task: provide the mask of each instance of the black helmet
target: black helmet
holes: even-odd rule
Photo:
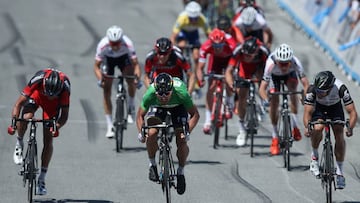
[[[231,21],[229,17],[225,15],[223,15],[219,17],[216,23],[218,28],[221,30],[226,30],[230,28],[231,26]]]
[[[49,96],[55,96],[59,94],[62,91],[63,87],[63,81],[61,80],[59,72],[55,70],[52,69],[46,73],[43,79],[43,85],[44,93]]]
[[[336,78],[335,77],[331,71],[323,71],[321,72],[320,72],[316,75],[314,80],[314,84],[316,88],[316,89],[321,90],[327,90],[333,87]]]
[[[242,46],[242,53],[247,54],[251,54],[255,53],[258,48],[257,39],[257,38],[252,36],[247,38],[246,38]]]
[[[155,46],[156,52],[160,54],[165,54],[171,51],[172,49],[172,42],[167,38],[164,37],[157,39]]]
[[[173,80],[171,76],[169,74],[165,73],[160,73],[155,79],[154,86],[157,93],[162,94],[167,93],[171,91],[173,87]]]

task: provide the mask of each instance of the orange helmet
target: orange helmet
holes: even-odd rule
[[[217,28],[215,28],[209,35],[210,40],[214,43],[221,43],[225,41],[225,32]]]

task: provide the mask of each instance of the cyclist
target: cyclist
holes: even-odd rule
[[[274,52],[270,54],[266,62],[263,78],[260,84],[259,93],[260,96],[263,100],[267,106],[269,103],[269,98],[267,94],[267,88],[269,87],[271,91],[279,91],[281,81],[284,81],[289,91],[296,91],[298,84],[298,77],[301,82],[305,92],[309,86],[309,82],[304,72],[303,66],[298,58],[294,56],[292,48],[286,44],[281,44]],[[279,96],[273,95],[270,101],[269,112],[271,122],[273,126],[272,137],[272,143],[270,147],[270,151],[272,155],[277,155],[280,151],[278,139],[278,133],[277,124],[279,113],[278,109],[279,105]],[[291,123],[293,128],[292,132],[294,140],[297,141],[301,140],[301,134],[297,126],[298,126],[297,109],[298,111],[298,96],[294,94],[290,96],[291,104],[290,106],[291,110]]]
[[[147,149],[150,163],[149,168],[149,179],[153,181],[158,181],[159,176],[158,175],[155,157],[157,149],[158,149],[157,136],[158,131],[154,129],[150,129],[149,133],[146,138],[140,133],[144,122],[144,117],[146,117],[146,121],[148,125],[154,125],[160,118],[160,123],[164,120],[168,111],[170,112],[175,131],[177,148],[177,155],[179,163],[177,171],[177,192],[182,195],[185,191],[186,186],[184,173],[184,169],[189,152],[187,142],[189,138],[189,133],[195,128],[200,116],[197,107],[193,103],[192,99],[186,88],[186,84],[182,82],[179,78],[173,77],[166,73],[160,73],[146,91],[143,98],[137,114],[137,127],[139,131],[139,141],[143,143],[146,141]],[[187,127],[189,132],[183,132],[184,125]]]
[[[129,37],[125,35],[120,27],[114,25],[107,29],[106,36],[101,39],[97,46],[95,58],[94,69],[95,75],[98,81],[98,85],[103,89],[103,99],[106,122],[107,122],[107,130],[106,137],[110,138],[114,137],[114,130],[112,118],[111,88],[113,80],[112,78],[103,77],[103,74],[110,75],[114,75],[116,65],[120,69],[123,75],[134,75],[140,78],[141,72],[136,53],[133,43]],[[129,113],[127,121],[133,123],[133,117],[135,113],[135,107],[134,100],[137,82],[132,79],[127,79],[129,97],[128,98],[128,105]]]
[[[249,88],[249,83],[240,80],[234,84],[234,80],[233,77],[235,69],[238,69],[237,77],[247,79],[251,79],[254,75],[260,80],[262,77],[266,61],[269,54],[269,51],[261,41],[255,37],[249,36],[243,44],[239,44],[235,49],[233,53],[233,56],[230,60],[228,66],[226,70],[226,79],[227,83],[230,87],[234,87],[234,90],[238,96],[238,100],[235,105],[236,106],[239,118],[239,135],[237,136],[236,143],[238,146],[242,146],[246,144],[246,131],[244,125],[244,121],[246,110],[246,102],[248,94]]]
[[[250,35],[255,36],[259,39],[270,49],[272,44],[273,34],[265,19],[254,7],[249,6],[245,8],[244,8],[239,17],[236,18],[233,22],[240,31],[244,37],[244,38]]]
[[[228,64],[228,62],[232,55],[233,50],[236,46],[236,43],[234,39],[223,31],[215,28],[210,34],[208,39],[203,43],[200,49],[200,55],[199,64],[197,68],[197,76],[198,82],[200,87],[204,86],[204,78],[203,74],[206,62],[207,57],[209,54],[209,57],[207,69],[207,73],[223,74]],[[206,114],[205,123],[203,128],[204,134],[211,134],[211,113],[213,97],[213,92],[215,92],[216,86],[216,82],[213,78],[209,78],[208,84],[208,89],[206,97],[206,107],[205,116]],[[233,98],[232,99],[231,89],[227,86],[227,95],[228,93],[227,102],[228,104],[232,104]],[[231,109],[226,109],[226,117],[231,119]]]
[[[228,16],[223,15],[218,18],[216,22],[217,26],[218,29],[222,30],[226,33],[231,35],[237,42],[242,42],[244,41],[242,33],[238,30],[240,29],[234,28],[236,27],[232,25],[231,20]]]
[[[245,8],[250,6],[255,8],[258,12],[259,13],[264,17],[265,17],[265,13],[263,9],[257,4],[255,0],[240,0],[238,6],[235,11],[235,15],[233,19],[235,19],[240,16],[241,13]]]
[[[153,80],[159,73],[164,72],[169,74],[174,77],[178,77],[186,83],[188,84],[188,89],[191,94],[193,88],[194,80],[195,75],[190,71],[190,65],[187,61],[182,54],[180,49],[172,45],[170,39],[163,37],[158,39],[157,38],[154,49],[149,52],[146,57],[145,64],[145,74],[144,78],[146,89],[151,84]]]
[[[45,178],[52,155],[53,151],[53,136],[56,137],[59,135],[59,129],[67,122],[69,110],[70,98],[70,82],[68,77],[61,71],[53,69],[46,69],[36,72],[35,74],[29,82],[23,89],[12,110],[12,118],[20,118],[29,119],[33,118],[35,113],[40,106],[43,111],[43,119],[48,119],[57,118],[56,122],[57,132],[53,135],[48,124],[44,124],[43,131],[43,148],[41,158],[41,168],[37,186],[37,194],[42,195],[46,195],[47,191],[45,185]],[[17,140],[13,157],[15,164],[22,164],[23,160],[23,149],[24,143],[23,138],[27,128],[27,122],[17,122]]]
[[[178,15],[175,25],[173,26],[173,30],[170,39],[173,44],[177,44],[177,46],[183,50],[186,46],[186,44],[192,45],[192,54],[194,63],[194,67],[198,67],[199,51],[199,47],[201,46],[199,32],[199,28],[202,28],[204,32],[207,36],[211,31],[206,18],[201,12],[201,8],[200,4],[194,1],[191,1],[186,5],[185,10]]]
[[[322,138],[323,125],[315,125],[314,131],[308,132],[307,125],[309,121],[322,120],[326,118],[331,119],[334,121],[338,120],[345,121],[344,115],[343,106],[349,115],[350,121],[348,129],[345,134],[349,137],[353,135],[352,129],[355,127],[357,119],[357,113],[354,102],[351,97],[346,85],[334,76],[332,72],[328,71],[321,71],[315,76],[313,84],[308,87],[304,103],[304,113],[303,120],[305,127],[305,136],[311,136],[311,142],[312,148],[310,168],[311,173],[316,176],[319,176],[318,148]],[[343,125],[334,125],[332,128],[335,138],[335,146],[336,168],[336,185],[338,189],[345,189],[345,179],[343,175],[343,164],[345,157],[345,142],[344,138]]]

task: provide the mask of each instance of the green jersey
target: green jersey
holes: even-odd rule
[[[172,108],[183,104],[186,109],[191,109],[189,108],[193,107],[193,102],[191,97],[187,90],[185,83],[178,78],[177,77],[173,77],[173,90],[171,96],[171,97],[168,103],[164,105],[160,104],[159,100],[156,95],[156,90],[155,92],[154,84],[151,84],[145,93],[142,100],[141,104],[141,108],[147,112],[151,105],[152,106],[164,108]]]

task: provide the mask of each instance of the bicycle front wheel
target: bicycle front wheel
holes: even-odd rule
[[[125,117],[125,102],[123,99],[119,98],[120,99],[117,99],[116,111],[115,118],[115,133],[116,151],[119,152],[120,152],[121,149],[123,149],[123,136]]]
[[[35,143],[31,143],[27,160],[27,168],[28,186],[28,202],[30,203],[34,202],[32,201],[33,197],[33,194],[35,194],[36,174],[36,168],[35,164],[36,154],[36,147]]]
[[[254,136],[256,132],[256,120],[254,119],[257,119],[256,115],[255,104],[248,104],[246,115],[246,126],[247,134],[246,139],[249,139],[250,137],[250,156],[253,157],[254,155]]]
[[[285,114],[283,120],[284,118],[283,127],[284,127],[283,132],[284,133],[283,136],[284,148],[283,153],[284,163],[284,167],[286,167],[289,172],[291,170],[290,165],[290,150],[291,142],[290,140],[291,132],[290,128],[291,130],[290,118],[288,114],[286,116]]]
[[[220,128],[222,124],[222,121],[220,119],[222,101],[221,97],[222,95],[217,93],[216,95],[216,99],[213,105],[215,105],[214,113],[213,128],[215,129],[214,136],[213,148],[216,149],[219,144]]]
[[[332,152],[332,148],[330,144],[328,144],[326,145],[325,162],[325,188],[326,198],[327,202],[332,202],[332,186],[334,179],[334,175],[333,177],[334,171],[334,165]]]
[[[165,149],[164,152],[163,156],[164,162],[164,167],[163,180],[162,185],[163,183],[163,189],[165,190],[167,203],[170,203],[171,201],[171,197],[170,186],[171,188],[170,182],[171,184],[170,175],[170,168],[169,151],[167,151],[171,149]]]

